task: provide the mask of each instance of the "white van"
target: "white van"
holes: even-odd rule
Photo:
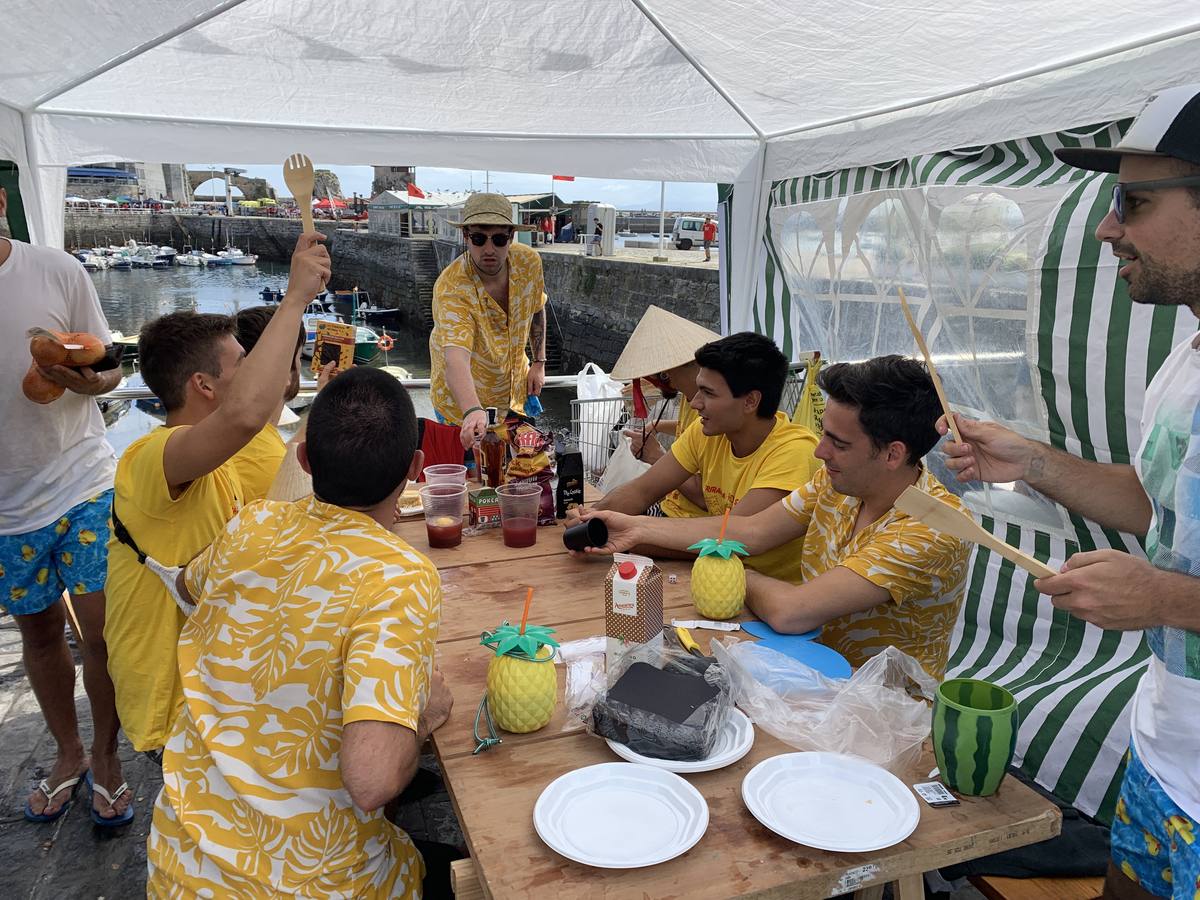
[[[689,250],[703,245],[703,233],[704,217],[680,216],[675,219],[671,236],[671,240],[674,247],[679,250]]]

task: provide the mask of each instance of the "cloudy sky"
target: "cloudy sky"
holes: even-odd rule
[[[423,189],[440,190],[483,190],[487,181],[493,191],[509,194],[544,192],[549,190],[551,176],[422,167],[416,170],[416,184]],[[559,197],[566,201],[585,200],[609,203],[620,209],[657,210],[659,206],[660,182],[578,178],[573,182],[555,181],[555,188]],[[711,183],[667,182],[666,187],[666,209],[678,211],[716,211],[716,187]],[[316,161],[317,168],[330,168],[337,174],[344,194],[369,197],[373,173],[371,167],[328,165]],[[281,166],[259,165],[243,165],[235,163],[189,163],[187,168],[199,170],[211,167],[219,173],[226,165],[246,169],[248,176],[265,178],[282,195],[289,194],[283,181]]]

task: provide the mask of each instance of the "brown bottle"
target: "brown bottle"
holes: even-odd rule
[[[497,409],[489,406],[486,410],[488,418],[488,427],[481,441],[481,451],[485,482],[488,487],[494,488],[500,486],[503,482],[506,443],[495,433],[495,427],[497,423]]]

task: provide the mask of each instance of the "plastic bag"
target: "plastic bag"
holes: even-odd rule
[[[581,717],[588,732],[621,743],[643,756],[680,761],[701,760],[710,755],[733,704],[730,680],[723,667],[703,658],[655,642],[635,645],[612,663],[607,680],[609,687],[595,694],[590,706],[568,696],[568,703]],[[637,679],[646,674],[655,676],[648,680],[659,687],[637,695],[636,706],[624,701],[632,699],[625,678]],[[683,717],[677,714],[680,707],[689,707],[688,697],[707,696]],[[674,716],[658,711],[672,706],[676,707]]]
[[[605,471],[609,455],[609,435],[624,411],[621,384],[608,376],[597,364],[588,362],[577,374],[577,399],[584,402],[579,405],[579,443],[584,457],[585,471],[597,474]]]
[[[598,485],[598,489],[605,494],[609,493],[639,476],[650,468],[650,464],[636,458],[632,450],[630,437],[626,435],[621,435],[618,445],[611,457]]]
[[[761,728],[798,750],[815,750],[850,754],[898,772],[919,758],[922,742],[931,732],[931,707],[919,697],[933,700],[937,685],[916,660],[891,646],[867,661],[848,679],[831,679],[777,651],[750,642],[729,638],[712,642],[712,652],[731,678],[735,703]]]

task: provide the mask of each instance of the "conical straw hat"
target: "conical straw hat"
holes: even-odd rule
[[[285,456],[266,496],[268,500],[289,502],[301,499],[314,493],[311,476],[301,468],[297,455],[297,444],[293,442],[286,446]]]
[[[618,380],[626,380],[654,375],[685,364],[693,360],[696,351],[705,344],[720,339],[720,335],[656,306],[650,305],[640,320],[611,372],[611,377]]]

